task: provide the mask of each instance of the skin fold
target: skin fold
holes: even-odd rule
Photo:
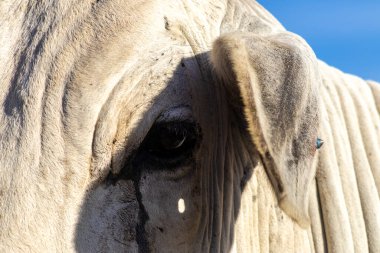
[[[248,0],[168,1],[149,0],[83,1],[5,1],[0,4],[0,252],[345,252],[380,252],[380,116],[380,87],[378,83],[346,74],[318,60],[312,50],[302,38],[285,30],[275,18],[256,2]],[[323,147],[316,150],[317,137],[324,139]]]

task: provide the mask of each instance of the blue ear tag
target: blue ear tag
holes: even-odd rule
[[[322,139],[318,138],[317,137],[316,144],[316,149],[320,149],[324,143],[324,141]]]

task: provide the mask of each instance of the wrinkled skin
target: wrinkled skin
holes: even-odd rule
[[[379,199],[380,175],[380,158],[376,155],[380,149],[379,115],[380,91],[376,83],[366,83],[358,78],[346,75],[316,60],[314,53],[301,38],[288,32],[256,2],[247,0],[225,1],[157,1],[58,1],[0,2],[1,37],[0,106],[0,252],[280,252],[380,252],[380,203]],[[315,140],[320,135],[326,142],[320,152],[315,149]]]

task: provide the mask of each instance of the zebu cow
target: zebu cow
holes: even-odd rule
[[[0,252],[328,252],[380,252],[380,118],[380,86],[343,73],[317,60],[313,52],[301,38],[288,32],[265,10],[256,2],[247,0],[187,0],[159,1],[149,0],[19,1],[0,1],[0,102]],[[318,136],[326,141],[321,150],[315,149]]]

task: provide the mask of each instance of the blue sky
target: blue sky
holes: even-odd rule
[[[311,46],[315,52],[318,58],[346,72],[360,76],[366,79],[380,81],[380,0],[364,0],[360,1],[346,0],[336,0],[332,1],[324,0],[297,1],[293,0],[258,0],[258,2],[268,10],[289,30],[302,36]]]

